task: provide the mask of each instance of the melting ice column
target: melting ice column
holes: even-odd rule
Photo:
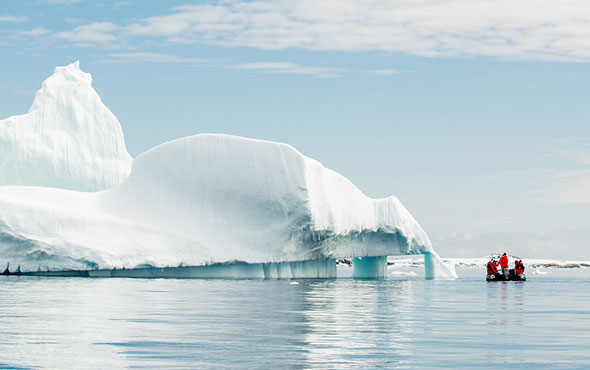
[[[378,279],[382,279],[387,277],[387,256],[380,256],[376,257],[357,257],[353,258],[353,273],[352,277],[355,278]]]
[[[378,279],[387,278],[387,256],[380,256],[378,257],[357,257],[353,259],[353,278]],[[432,279],[439,278],[448,279],[457,278],[457,275],[454,269],[454,267],[444,263],[440,258],[436,252],[433,251],[424,253],[425,279]]]
[[[357,252],[364,252],[364,255],[353,257],[353,278],[387,278],[387,255],[424,254],[425,277],[429,279],[436,278],[456,278],[457,276],[453,266],[446,265],[434,250],[427,234],[400,201],[394,195],[383,199],[369,200],[374,207],[375,219],[364,226],[372,237],[363,239],[366,245],[362,248],[357,248]],[[365,215],[365,220],[371,219]]]

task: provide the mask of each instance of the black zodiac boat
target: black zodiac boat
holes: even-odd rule
[[[490,274],[486,275],[486,281],[526,281],[526,276],[524,273],[520,274],[516,274],[514,270],[515,269],[510,269],[508,278],[505,277],[504,274],[500,273]]]

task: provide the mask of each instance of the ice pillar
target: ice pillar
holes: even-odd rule
[[[380,256],[376,257],[359,257],[353,258],[353,272],[352,277],[355,278],[378,279],[386,278],[387,274],[387,256]]]
[[[425,275],[426,279],[443,278],[449,279],[458,278],[455,270],[454,265],[449,265],[444,263],[440,258],[436,252],[425,252],[424,257]]]

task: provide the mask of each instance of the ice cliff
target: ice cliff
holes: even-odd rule
[[[90,87],[90,75],[83,74],[75,63],[56,73],[61,79],[73,72],[76,81],[87,84],[85,89],[91,109],[80,103],[79,90],[67,83],[60,84],[65,91],[53,90],[51,95],[61,97],[55,108],[49,108],[55,116],[44,119],[31,118],[40,97],[48,87],[46,81],[27,117],[18,121],[13,117],[3,122],[13,126],[34,122],[52,141],[52,146],[39,142],[27,143],[25,153],[46,150],[40,160],[47,165],[43,169],[52,180],[48,183],[34,182],[42,177],[31,162],[2,174],[3,184],[23,184],[25,179],[40,187],[0,186],[0,260],[22,265],[23,270],[109,269],[116,268],[199,266],[221,263],[278,264],[289,274],[279,273],[271,276],[304,277],[309,275],[286,263],[302,261],[329,261],[339,257],[356,257],[356,264],[372,271],[383,270],[387,261],[380,256],[407,254],[425,254],[428,277],[452,275],[441,265],[426,233],[395,196],[371,200],[347,179],[285,144],[225,135],[203,134],[171,141],[147,151],[133,160],[128,178],[125,163],[132,163],[124,149],[119,124]],[[71,129],[75,138],[89,132],[97,146],[88,151],[98,158],[89,166],[69,156],[87,149],[77,148],[67,135]],[[98,117],[85,117],[85,121],[99,125],[79,133],[78,112],[100,112]],[[32,136],[23,129],[21,136],[0,143],[0,150],[5,151],[4,146]],[[68,170],[64,174],[52,156],[64,147],[72,150],[55,154]],[[106,188],[110,183],[114,187],[102,192],[72,191]],[[75,103],[67,103],[68,94],[73,94]],[[58,122],[71,124],[69,129]],[[68,143],[57,142],[61,137]],[[60,107],[71,107],[63,112]]]
[[[76,62],[64,67],[57,67],[53,75],[43,82],[41,89],[37,92],[32,105],[27,114],[14,116],[0,121],[0,186],[5,185],[43,186],[83,191],[95,191],[107,189],[120,184],[127,176],[130,170],[132,159],[126,150],[122,131],[119,122],[109,109],[102,103],[99,96],[91,86],[92,80],[91,75],[80,70],[79,63]]]

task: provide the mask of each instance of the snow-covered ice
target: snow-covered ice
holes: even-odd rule
[[[286,144],[219,134],[201,134],[168,142],[149,150],[132,160],[126,152],[119,123],[90,86],[91,77],[74,64],[59,69],[45,82],[28,114],[1,121],[0,151],[8,153],[16,160],[24,159],[11,169],[9,160],[0,163],[7,168],[0,184],[37,186],[0,186],[0,261],[8,261],[30,271],[40,268],[53,270],[78,269],[93,270],[118,268],[199,266],[223,263],[250,264],[287,263],[287,277],[318,274],[336,274],[334,259],[341,257],[375,257],[405,254],[424,254],[427,277],[454,276],[453,268],[443,265],[424,230],[395,196],[379,199],[368,198],[347,179]],[[334,268],[321,264],[293,268],[293,263],[316,260],[332,261]],[[284,277],[279,270],[269,277]],[[35,130],[44,133],[40,137],[33,134]]]
[[[76,62],[64,67],[57,67],[53,75],[43,82],[41,89],[37,91],[32,105],[27,114],[12,116],[0,121],[0,185],[16,185],[52,187],[82,191],[95,191],[107,189],[120,184],[127,176],[130,170],[132,159],[126,150],[121,126],[116,117],[102,102],[99,96],[91,86],[92,80],[91,75],[80,70],[79,63]]]

